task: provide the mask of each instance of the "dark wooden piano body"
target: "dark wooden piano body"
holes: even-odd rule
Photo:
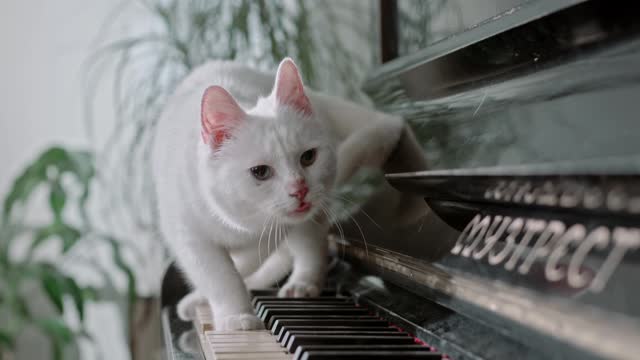
[[[417,1],[382,1],[382,8],[394,16],[383,17],[383,59],[388,61],[373,72],[364,87],[379,108],[405,116],[417,136],[407,136],[386,167],[388,183],[355,218],[359,225],[346,221],[331,279],[334,287],[453,359],[640,359],[640,58],[640,7],[633,2],[556,0],[521,1],[491,19],[435,40],[419,51],[404,36],[403,20]],[[179,340],[192,326],[176,320],[174,305],[187,289],[177,273],[169,270],[163,286],[163,322],[169,359],[197,359],[200,354],[183,352]],[[418,146],[423,157],[407,156]]]

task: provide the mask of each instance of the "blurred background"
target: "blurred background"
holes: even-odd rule
[[[284,56],[292,56],[301,68],[307,85],[366,104],[372,103],[362,90],[363,82],[382,62],[379,46],[379,2],[372,0],[330,1],[301,0],[261,1],[188,0],[84,1],[3,0],[0,4],[0,37],[3,48],[0,58],[0,155],[3,165],[0,175],[0,192],[3,202],[0,236],[0,355],[1,359],[158,359],[161,353],[157,296],[163,272],[170,258],[156,229],[149,158],[156,118],[171,90],[191,69],[211,59],[232,59],[270,71]],[[515,164],[524,159],[542,161],[553,158],[537,145],[521,153],[507,148],[526,133],[526,125],[509,128],[508,122],[476,122],[455,131],[435,119],[426,126],[415,127],[419,142],[427,150],[432,167]],[[463,0],[404,1],[398,3],[399,42],[396,55],[409,55],[526,1],[484,0],[462,6]],[[343,189],[353,200],[370,195],[378,181],[363,175],[358,185]],[[464,114],[465,121],[476,116],[480,108],[475,101]],[[415,123],[424,119],[404,108],[399,110]],[[560,156],[570,160],[586,156],[584,152],[574,156],[570,152]],[[555,143],[540,134],[540,143]],[[502,131],[487,131],[498,126]]]

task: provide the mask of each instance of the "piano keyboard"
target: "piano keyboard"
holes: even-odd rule
[[[365,307],[355,304],[351,299],[323,293],[321,297],[309,298],[279,298],[273,294],[265,291],[254,292],[253,303],[256,313],[265,325],[266,330],[252,331],[214,331],[210,310],[206,304],[197,309],[197,318],[194,324],[198,332],[202,349],[207,360],[236,360],[241,359],[290,360],[389,359],[442,359],[443,355],[424,345],[410,335],[375,315]]]

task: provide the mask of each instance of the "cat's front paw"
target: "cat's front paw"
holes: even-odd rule
[[[319,287],[314,284],[309,282],[299,281],[292,281],[286,283],[280,290],[278,293],[278,297],[292,297],[296,298],[313,297],[318,296],[321,292]]]
[[[180,319],[184,321],[191,321],[196,319],[196,307],[201,306],[207,305],[207,299],[195,292],[192,292],[181,299],[177,306],[177,313]]]
[[[216,330],[226,331],[237,330],[259,330],[264,329],[264,325],[260,319],[253,314],[245,313],[243,314],[239,314],[229,315],[217,317],[214,321]]]

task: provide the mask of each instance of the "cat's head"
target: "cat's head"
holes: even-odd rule
[[[253,109],[242,109],[232,96],[223,88],[218,86],[209,87],[203,95],[201,113],[201,124],[203,163],[200,167],[204,195],[212,210],[231,226],[253,230],[268,226],[271,220],[281,224],[293,224],[305,221],[322,212],[322,208],[327,206],[329,192],[333,185],[336,168],[335,144],[327,124],[316,113],[305,92],[299,72],[293,61],[287,58],[280,63],[271,95],[259,99]]]

